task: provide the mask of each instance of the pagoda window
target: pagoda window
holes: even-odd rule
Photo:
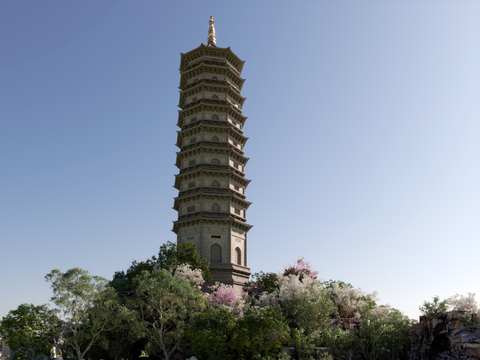
[[[220,183],[217,181],[213,181],[211,185],[213,187],[220,187]]]
[[[218,115],[212,115],[212,120],[219,120],[219,119]]]
[[[234,210],[235,214],[240,215],[241,215],[241,210],[236,208],[234,208]]]
[[[218,142],[219,140],[220,139],[216,136],[213,136],[212,139],[212,141],[214,141]]]
[[[196,183],[195,182],[191,182],[188,184],[188,188],[190,189],[195,187]]]
[[[193,122],[197,120],[197,118],[195,117],[191,119],[190,122]]]
[[[187,211],[188,213],[196,211],[195,210],[195,206],[189,206],[187,209]]]
[[[221,246],[217,244],[213,244],[210,248],[210,262],[219,263],[223,262],[222,261],[222,250]]]
[[[235,250],[236,254],[236,261],[238,265],[242,265],[241,262],[241,252],[240,248],[237,247]]]
[[[214,76],[215,77],[211,77],[213,78],[211,79],[218,80],[218,78]]]
[[[220,164],[220,160],[216,158],[215,158],[211,160],[211,164]]]
[[[234,190],[239,191],[240,191],[240,188],[238,186],[234,185],[233,184]]]
[[[192,144],[196,142],[196,138],[195,137],[190,139],[190,144]]]
[[[217,95],[213,95],[212,98],[213,99],[217,100],[218,98],[218,96]]]
[[[191,103],[192,102],[197,100],[197,97],[195,97],[191,99]]]
[[[189,162],[189,166],[192,166],[196,164],[196,160],[194,159],[195,160],[190,160]]]
[[[214,205],[213,203],[211,210],[215,212],[219,212],[220,211],[220,207],[219,205],[215,203]]]

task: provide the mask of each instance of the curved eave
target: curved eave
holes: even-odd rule
[[[183,146],[179,146],[180,150],[181,151],[176,153],[183,153],[197,148],[202,145],[205,148],[228,149],[228,148],[232,150],[239,155],[244,156],[245,156],[245,152],[237,147],[227,142],[213,141],[205,140],[201,140],[192,144],[188,144]]]
[[[184,83],[187,81],[183,78],[185,77],[191,72],[193,72],[201,69],[202,74],[209,71],[204,68],[209,68],[209,67],[218,69],[219,68],[228,71],[231,75],[237,79],[239,83],[233,85],[238,88],[238,92],[241,92],[244,84],[246,80],[231,70],[231,68],[227,66],[228,67],[221,67],[202,63],[198,66],[188,70],[181,73],[180,80],[180,84],[178,88],[181,90],[185,90],[183,88],[188,84]]]
[[[183,91],[179,91],[180,93],[180,97],[178,107],[181,108],[185,105],[185,98],[188,97],[190,92],[194,92],[197,88],[202,87],[209,87],[211,88],[220,87],[228,90],[225,93],[229,94],[227,93],[229,89],[231,92],[230,96],[232,97],[236,96],[240,99],[239,103],[242,109],[246,98],[240,95],[234,91],[232,90],[230,85],[219,85],[209,84],[199,83],[199,84],[187,90]]]
[[[199,222],[214,221],[223,221],[232,223],[238,227],[244,229],[247,233],[253,226],[246,223],[242,221],[236,219],[230,216],[218,217],[212,216],[201,215],[197,216],[193,216],[190,218],[183,219],[181,220],[173,221],[174,225],[172,231],[178,234],[178,229],[180,225],[187,224],[190,222],[201,221]]]
[[[204,149],[217,150],[224,150],[222,151],[228,150],[234,154],[241,157],[245,160],[245,164],[250,159],[244,156],[244,151],[237,148],[233,145],[229,143],[225,142],[200,141],[196,143],[183,146],[179,152],[176,152],[177,156],[181,154],[187,154],[193,151],[198,150],[202,148]]]
[[[180,148],[182,148],[181,144],[184,137],[190,134],[202,133],[202,131],[207,132],[214,129],[218,128],[219,126],[212,125],[208,124],[203,124],[199,122],[199,123],[192,127],[187,129],[177,131],[177,142],[175,145]],[[228,132],[232,137],[236,137],[240,144],[245,145],[249,138],[243,135],[232,129],[232,125],[228,126],[221,126],[222,130],[229,130]],[[206,129],[202,129],[202,127],[205,128]]]
[[[227,191],[230,189],[225,189],[225,192],[217,192],[201,190],[187,195],[174,198],[174,204],[173,209],[178,211],[180,203],[190,198],[199,196],[201,198],[208,198],[212,196],[218,196],[227,198],[231,198],[236,199],[234,200],[243,204],[244,210],[247,210],[252,203],[238,196],[234,192]]]
[[[178,110],[179,114],[179,118],[184,112],[190,111],[200,106],[209,106],[222,108],[230,110],[233,110],[237,115],[241,116],[243,120],[242,124],[244,124],[247,119],[247,117],[243,115],[241,109],[235,108],[233,105],[229,104],[225,104],[209,103],[207,100],[209,99],[198,99],[196,104],[186,109],[182,109]]]
[[[226,52],[230,54],[233,58],[238,61],[238,65],[236,68],[241,74],[245,61],[241,60],[231,49],[230,47],[225,48],[215,47],[211,47],[207,46],[202,43],[201,44],[201,45],[194,49],[193,49],[186,53],[181,53],[180,71],[185,68],[185,65],[186,57],[194,53],[204,49],[212,50],[217,51],[220,53],[222,52]]]
[[[238,174],[231,169],[217,169],[207,168],[200,166],[199,167],[190,171],[182,172],[184,173],[174,175],[175,177],[174,188],[180,191],[181,179],[188,176],[193,175],[199,172],[203,172],[209,175],[217,173],[222,173],[230,177],[234,178],[240,183],[244,183],[246,189],[251,180],[247,179],[243,176]]]
[[[250,158],[248,158],[236,152],[230,147],[208,147],[201,145],[194,148],[184,151],[176,152],[177,156],[175,165],[180,169],[181,167],[181,163],[182,159],[190,157],[189,153],[196,151],[203,153],[210,154],[215,152],[202,152],[202,149],[217,150],[221,150],[227,153],[218,155],[226,155],[235,160],[239,162],[245,167]],[[228,164],[223,166],[229,166]],[[221,165],[223,164],[218,164]]]

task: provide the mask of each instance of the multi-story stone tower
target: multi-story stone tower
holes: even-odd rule
[[[211,263],[210,269],[214,281],[241,287],[249,279],[250,270],[247,266],[247,234],[252,226],[246,223],[246,211],[251,203],[246,201],[245,190],[250,181],[244,178],[244,170],[248,159],[244,155],[243,149],[247,140],[242,131],[246,118],[242,113],[242,107],[245,99],[240,93],[244,80],[240,76],[244,63],[228,48],[216,47],[214,19],[210,17],[208,39],[207,45],[202,44],[197,48],[181,55],[180,71],[181,75],[178,126],[182,129],[178,132],[177,145],[181,149],[177,154],[176,166],[181,170],[176,177],[174,187],[180,191],[174,202],[174,209],[178,211],[178,220],[174,222],[173,230],[177,235],[177,243],[189,242],[197,246],[201,255]]]

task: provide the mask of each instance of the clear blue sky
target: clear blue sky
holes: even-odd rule
[[[476,292],[480,301],[480,4],[476,1],[123,1],[4,0],[0,2],[0,140],[1,172],[0,317],[23,303],[46,304],[52,292],[43,277],[51,270],[81,267],[110,280],[116,270],[125,270],[133,259],[143,260],[157,253],[161,243],[176,240],[170,228],[177,215],[173,209],[175,152],[180,54],[207,42],[208,16],[214,15],[218,47],[229,47],[246,62],[242,76],[247,79],[241,94],[247,97],[243,111],[248,118],[244,131],[248,137],[246,177],[252,180],[246,198],[253,203],[247,215],[250,224],[248,261],[252,272],[282,270],[287,264],[304,255],[324,279],[340,279],[368,291],[378,290],[381,300],[417,319],[420,304],[437,294],[443,298],[459,293]]]

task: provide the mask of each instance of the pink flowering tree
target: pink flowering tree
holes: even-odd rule
[[[308,261],[307,260],[306,262],[304,257],[297,259],[296,263],[294,263],[294,265],[287,266],[284,271],[283,275],[285,276],[292,275],[299,275],[299,278],[301,282],[305,276],[309,276],[313,279],[317,279],[318,271],[314,271]]]
[[[214,292],[208,296],[211,303],[215,303],[229,307],[233,309],[239,309],[243,308],[244,302],[246,295],[242,290],[232,287],[234,286],[217,283],[214,286],[210,287]]]

